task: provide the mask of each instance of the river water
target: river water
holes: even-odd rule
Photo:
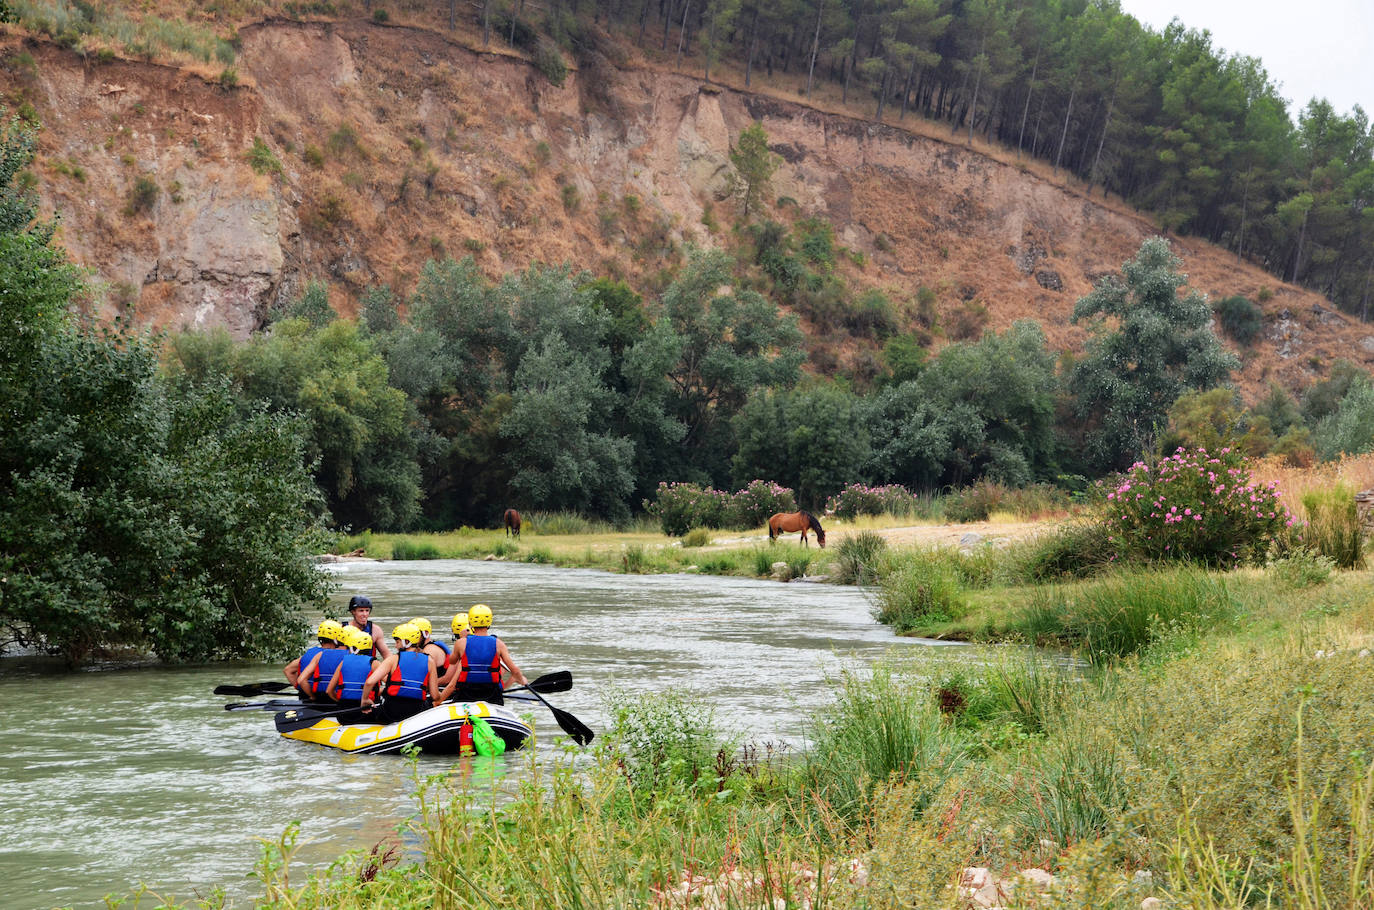
[[[301,820],[301,868],[321,868],[344,852],[394,838],[397,825],[414,811],[408,762],[398,756],[351,756],[278,737],[267,712],[225,712],[214,685],[281,679],[279,666],[237,664],[198,668],[95,670],[68,675],[44,660],[0,659],[3,744],[0,748],[0,908],[90,907],[145,884],[163,896],[189,899],[222,887],[239,906],[257,891],[248,876],[260,852],[259,838],[276,839],[291,820]],[[341,614],[350,594],[366,594],[375,602],[374,616],[388,631],[401,621],[424,615],[446,634],[452,614],[478,601],[494,608],[494,627],[528,677],[566,668],[574,675],[575,689],[549,698],[599,732],[607,722],[605,692],[692,691],[713,706],[721,726],[757,743],[802,743],[812,709],[830,703],[830,678],[843,668],[867,665],[890,650],[932,646],[935,642],[898,638],[871,618],[871,603],[858,588],[687,575],[630,576],[509,563],[442,560],[419,562],[350,562],[329,567],[341,583],[334,600]],[[541,760],[557,758],[567,741],[544,709],[531,705]],[[517,753],[496,760],[495,779],[514,779],[526,772],[528,756]],[[419,771],[431,775],[455,765],[453,757],[421,757]]]

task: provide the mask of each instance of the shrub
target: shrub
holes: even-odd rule
[[[388,22],[390,17],[388,11],[383,8],[379,7],[373,11],[372,16],[373,21],[380,24],[384,24]]]
[[[779,512],[797,511],[794,492],[773,482],[754,480],[731,496],[729,511],[731,525],[740,528],[753,528],[765,523],[770,516]]]
[[[1012,554],[1013,570],[1017,577],[1031,583],[1063,578],[1087,578],[1105,571],[1117,558],[1117,549],[1104,525],[1097,522],[1082,522],[1056,529],[1053,533],[1039,536],[1019,544]]]
[[[864,531],[858,534],[850,536],[840,541],[835,552],[835,574],[837,582],[845,584],[866,584],[875,580],[880,574],[881,563],[888,549],[888,544],[885,538],[872,531]]]
[[[673,483],[660,482],[654,502],[645,502],[646,512],[659,521],[664,534],[675,537],[684,536],[692,527],[713,528],[724,528],[729,511],[730,497],[726,493],[689,483]]]
[[[547,42],[541,41],[533,54],[533,62],[535,66],[553,85],[561,87],[566,79],[567,67],[560,52],[553,46]]]
[[[218,80],[221,86],[232,89],[238,85],[240,80],[235,67],[225,67],[222,71]]]
[[[281,163],[271,149],[261,137],[254,137],[252,148],[246,153],[246,159],[254,171],[259,174],[281,173],[282,169]]]
[[[1243,296],[1237,295],[1218,301],[1214,306],[1220,325],[1227,334],[1239,344],[1250,345],[1258,335],[1262,327],[1262,309]]]
[[[566,212],[573,213],[577,211],[580,205],[580,194],[576,186],[570,183],[566,183],[561,188],[561,197],[563,206]]]
[[[706,546],[711,543],[711,538],[710,533],[706,528],[699,527],[690,529],[682,538],[681,544],[685,548],[693,548]]]
[[[568,535],[587,534],[592,532],[592,524],[588,519],[574,512],[562,511],[553,513],[533,512],[526,516],[526,524],[541,535]]]
[[[318,146],[311,144],[307,144],[303,150],[302,157],[306,164],[313,168],[318,169],[322,168],[325,160],[323,151]]]
[[[130,216],[150,211],[157,201],[160,194],[160,188],[152,177],[145,175],[140,175],[135,181],[129,192],[126,202],[125,214]]]
[[[878,596],[879,608],[876,618],[879,622],[890,625],[899,634],[933,623],[950,621],[964,615],[967,609],[965,595],[956,573],[948,563],[933,554],[920,554],[915,558],[903,562],[882,579]]]
[[[408,538],[400,537],[393,540],[391,558],[395,560],[423,560],[436,559],[441,556],[436,545],[430,542],[418,542]]]
[[[1335,561],[1329,557],[1307,548],[1297,548],[1284,556],[1272,559],[1269,564],[1270,571],[1278,578],[1290,586],[1296,588],[1312,587],[1325,583],[1336,566]]]
[[[871,487],[861,484],[847,484],[841,492],[830,497],[826,503],[826,511],[843,520],[851,520],[861,515],[891,515],[895,517],[908,517],[917,511],[917,498],[905,487],[898,485]]]
[[[868,679],[846,672],[833,709],[827,712],[826,723],[818,725],[815,742],[805,752],[804,780],[806,786],[822,804],[856,826],[872,813],[873,800],[890,778],[906,781],[918,794],[910,810],[918,816],[931,804],[939,790],[966,765],[969,751],[957,729],[942,722],[941,716],[928,699],[910,697],[916,681],[896,675],[889,666],[879,664]]]
[[[989,481],[981,481],[965,489],[951,494],[945,498],[943,510],[945,518],[949,521],[958,523],[986,521],[992,513],[999,508],[1008,490],[999,484]]]
[[[1108,494],[1106,525],[1123,552],[1151,560],[1192,560],[1208,565],[1233,565],[1264,553],[1270,541],[1295,522],[1281,500],[1276,481],[1265,485],[1251,481],[1249,462],[1239,451],[1225,446],[1213,454],[1202,448],[1178,451],[1152,465],[1137,461]]]
[[[714,713],[707,704],[679,690],[657,694],[631,697],[622,692],[610,692],[607,700],[613,719],[600,748],[612,752],[631,789],[653,800],[677,791],[679,787],[705,785],[715,790],[714,760],[724,745],[716,728]]]

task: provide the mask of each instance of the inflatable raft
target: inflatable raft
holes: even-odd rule
[[[396,753],[413,744],[430,754],[463,754],[472,750],[472,730],[468,717],[483,719],[504,742],[507,751],[521,748],[533,733],[532,728],[510,708],[481,702],[442,704],[393,724],[339,723],[334,717],[323,717],[307,728],[280,731],[283,737],[330,747],[355,754],[381,754]]]

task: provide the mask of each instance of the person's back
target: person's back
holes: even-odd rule
[[[380,691],[383,697],[379,704],[382,721],[390,724],[411,717],[438,701],[437,674],[433,658],[421,648],[422,634],[420,628],[410,623],[403,623],[394,630],[393,635],[397,648],[396,652],[375,667],[364,685],[362,703],[365,708],[372,700],[374,691]]]
[[[476,604],[468,611],[469,634],[458,643],[459,672],[444,689],[440,700],[447,700],[450,694],[459,702],[483,701],[492,704],[504,704],[504,682],[503,665],[507,668],[510,677],[522,684],[527,683],[524,675],[514,663],[504,643],[490,632],[493,616],[491,608],[483,604]]]
[[[311,699],[315,697],[316,691],[309,682],[311,675],[315,673],[320,661],[328,655],[332,655],[340,647],[339,640],[343,633],[343,627],[331,618],[321,622],[317,630],[317,644],[310,647],[298,658],[285,666],[283,672],[290,684],[296,687],[303,698]]]
[[[374,661],[371,655],[372,638],[368,633],[356,628],[345,629],[346,642],[349,652],[341,660],[326,689],[327,693],[343,707],[359,707],[366,681],[371,673]]]

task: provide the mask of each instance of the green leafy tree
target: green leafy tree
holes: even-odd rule
[[[665,479],[703,481],[723,486],[729,478],[728,458],[734,447],[730,421],[753,391],[761,387],[788,387],[796,381],[804,355],[800,348],[801,334],[794,318],[782,316],[776,305],[755,292],[735,287],[730,257],[722,251],[694,251],[660,301],[653,329],[626,354],[641,363],[670,364],[665,374],[668,385],[667,412],[684,427],[674,463],[665,466]]]
[[[1235,357],[1224,350],[1211,329],[1211,310],[1202,294],[1178,294],[1187,278],[1177,271],[1181,264],[1162,237],[1146,239],[1135,258],[1123,265],[1123,279],[1105,278],[1093,292],[1076,302],[1073,322],[1102,317],[1093,323],[1083,358],[1076,365],[1069,381],[1085,431],[1085,460],[1091,469],[1099,471],[1124,468],[1149,447],[1165,424],[1169,407],[1187,390],[1206,390],[1224,381],[1239,364]]]
[[[790,390],[761,390],[751,398],[734,418],[738,447],[731,463],[735,487],[743,487],[755,478],[766,477],[794,490],[800,504],[818,510],[827,498],[857,479],[857,466],[865,464],[870,456],[865,406],[861,400],[839,385],[827,383]]]
[[[294,418],[237,411],[223,387],[191,389],[169,383],[158,372],[158,349],[120,325],[101,331],[87,330],[67,314],[67,304],[80,290],[78,274],[49,243],[50,227],[33,224],[33,208],[23,209],[23,195],[0,192],[10,202],[0,236],[0,433],[0,620],[0,650],[11,645],[64,655],[70,662],[120,650],[151,651],[168,660],[269,656],[298,641],[304,625],[297,611],[301,603],[322,601],[329,583],[308,558],[325,543],[310,506],[315,494],[302,457],[304,431]],[[0,140],[0,158],[8,181],[29,160],[31,146],[13,126]]]
[[[761,207],[771,196],[771,181],[780,161],[779,157],[769,150],[767,136],[761,124],[756,121],[742,131],[736,144],[730,149],[729,156],[733,168],[728,178],[730,192],[741,200],[743,217],[747,218],[752,211]]]
[[[625,500],[633,489],[633,445],[628,439],[605,433],[612,407],[613,394],[601,383],[602,365],[574,351],[558,334],[546,335],[538,350],[526,355],[516,373],[511,410],[501,422],[501,435],[513,442],[509,456],[515,471],[510,484],[519,501],[539,509],[568,510],[619,518],[629,514]]]
[[[1354,380],[1334,413],[1321,420],[1313,432],[1313,442],[1317,452],[1324,459],[1330,460],[1345,455],[1360,454],[1374,450],[1374,385],[1367,376],[1360,376]]]

